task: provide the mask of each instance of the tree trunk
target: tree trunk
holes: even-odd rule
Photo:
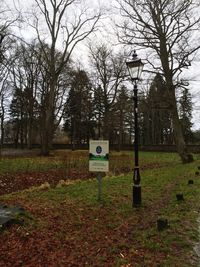
[[[72,125],[73,125],[72,128],[72,139],[71,143],[72,147],[72,151],[75,151],[76,149],[76,122],[75,118],[73,118]]]
[[[1,105],[1,112],[2,110],[1,115],[1,119],[0,117],[1,123],[1,148],[3,146],[4,142],[4,120],[5,114],[4,103],[3,98],[2,96]]]
[[[108,108],[105,108],[105,110],[103,122],[103,136],[104,140],[109,140],[110,131],[109,127],[110,129],[109,124],[109,118],[110,120],[109,116],[109,112]]]
[[[27,140],[27,145],[28,149],[32,149],[32,121],[30,118],[28,122],[28,127],[27,131],[28,135]]]
[[[41,142],[41,155],[46,156],[47,156],[50,154],[50,150],[52,145],[53,134],[54,128],[54,122],[51,108],[47,107],[47,109],[42,111],[41,118],[41,124],[40,128],[41,130],[40,134]]]
[[[19,126],[17,121],[17,125],[15,130],[14,128],[14,147],[17,148],[18,148],[19,138]]]
[[[185,142],[184,140],[183,133],[180,122],[177,109],[176,103],[175,92],[172,92],[171,95],[171,111],[173,127],[174,138],[177,149],[177,151],[182,161],[182,163],[188,163],[193,161],[193,156],[187,151],[187,147]]]
[[[48,131],[44,130],[42,134],[41,141],[41,155],[44,156],[49,156],[50,150],[48,138]]]
[[[21,124],[20,129],[20,143],[21,149],[24,149],[24,133],[23,124]]]
[[[28,114],[29,116],[27,126],[27,145],[28,149],[32,149],[33,141],[33,130],[34,114],[34,104],[33,87],[33,81],[30,85],[30,88],[28,92],[29,94],[29,101]]]
[[[52,145],[52,131],[51,126],[50,124],[46,122],[45,125],[46,126],[42,129],[41,136],[41,155],[44,156],[49,156],[51,147]]]
[[[52,66],[52,70],[51,71],[52,75],[50,79],[49,87],[49,91],[46,96],[46,108],[44,111],[42,120],[43,122],[42,128],[41,143],[41,153],[43,156],[47,156],[50,154],[50,150],[52,146],[52,143],[54,131],[55,130],[54,117],[55,106],[54,105],[55,99],[55,95],[57,78],[55,74],[54,66]]]

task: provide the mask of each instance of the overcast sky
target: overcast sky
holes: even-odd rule
[[[90,41],[94,42],[103,41],[113,45],[116,49],[117,40],[114,34],[113,28],[111,26],[112,22],[116,17],[114,13],[115,0],[84,0],[90,7],[97,8],[100,6],[107,10],[107,14],[106,18],[104,18],[100,33],[91,36]],[[193,98],[193,115],[194,129],[200,129],[200,73],[199,62],[193,62],[192,66],[187,70],[184,71],[184,77],[189,78],[191,91]],[[31,11],[31,6],[34,2],[34,0],[4,0],[8,6],[17,7],[20,11],[20,8],[23,14],[27,10]],[[74,60],[78,60],[84,64],[88,64],[88,57],[86,45],[87,42],[84,42],[75,49],[73,56]],[[30,39],[34,35],[33,31],[24,27],[19,33],[25,38]]]

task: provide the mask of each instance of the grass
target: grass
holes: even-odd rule
[[[62,151],[58,150],[51,155],[53,156],[45,158],[43,157],[39,157],[7,158],[2,158],[0,161],[0,175],[7,173],[23,172],[38,171],[46,171],[51,169],[76,170],[80,172],[84,170],[88,172],[88,164],[89,156],[87,151],[76,151],[66,150]],[[110,167],[110,172],[114,174],[126,173],[131,171],[133,167],[133,152],[111,152],[109,161]],[[156,153],[152,152],[140,152],[140,162],[141,168],[155,164],[165,165],[168,164],[173,164],[179,162],[179,159],[176,153],[164,153],[160,152]]]
[[[59,168],[63,167],[62,163],[59,159],[55,158],[47,158],[39,157],[36,157],[32,158],[21,158],[1,159],[0,162],[0,173],[1,175],[7,173],[25,172],[32,171],[45,171],[51,169]]]
[[[194,163],[182,165],[175,153],[141,153],[140,157],[142,168],[141,174],[142,194],[142,205],[139,209],[132,208],[132,174],[122,174],[117,176],[110,174],[103,178],[103,200],[100,204],[97,200],[97,179],[79,182],[59,188],[53,188],[47,191],[26,191],[0,196],[0,202],[19,203],[25,206],[32,214],[34,223],[26,221],[18,237],[18,242],[24,242],[24,236],[28,231],[37,243],[38,241],[35,231],[50,243],[56,244],[55,255],[61,255],[56,253],[65,253],[63,257],[67,266],[71,266],[68,261],[75,266],[153,266],[178,266],[182,267],[197,266],[197,259],[193,250],[195,243],[199,242],[199,237],[197,220],[199,216],[200,190],[200,177],[194,174],[200,163],[198,154]],[[157,232],[156,221],[160,217],[168,219],[169,228],[161,232]],[[125,158],[129,164],[130,153],[112,153],[114,165],[114,158]],[[184,194],[184,201],[177,202],[175,195],[180,192]],[[2,236],[2,242],[10,241],[9,231]],[[55,266],[62,266],[60,257],[56,257]],[[188,185],[189,178],[194,180],[194,185]],[[42,252],[46,243],[44,241],[40,246]],[[65,257],[67,246],[69,255]],[[28,243],[32,238],[26,237]],[[24,256],[24,252],[16,257]],[[17,234],[12,234],[12,239]],[[47,255],[53,256],[46,251]]]

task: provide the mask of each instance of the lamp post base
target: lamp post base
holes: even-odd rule
[[[133,201],[132,205],[133,207],[137,207],[141,206],[141,186],[139,185],[133,185]]]

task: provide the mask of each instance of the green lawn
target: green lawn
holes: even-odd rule
[[[64,266],[136,266],[140,267],[165,266],[178,266],[183,267],[198,266],[198,262],[193,249],[195,245],[199,240],[198,225],[197,220],[199,216],[200,200],[200,176],[196,174],[200,161],[198,155],[195,162],[190,164],[181,164],[176,154],[164,153],[140,153],[141,166],[142,206],[138,208],[132,208],[132,173],[115,176],[111,173],[103,179],[103,200],[100,204],[97,200],[98,187],[96,179],[80,182],[58,188],[53,188],[49,190],[31,190],[0,196],[0,202],[17,204],[24,206],[30,215],[25,217],[25,224],[21,226],[14,226],[1,234],[0,244],[2,248],[0,255],[2,262],[7,262],[7,266],[20,266],[13,263],[23,261],[26,266]],[[167,218],[170,227],[159,233],[156,224],[158,218]],[[117,164],[114,160],[118,155],[121,159],[126,158],[128,165],[132,155],[128,153],[113,153],[111,156],[112,164]],[[176,198],[176,193],[183,193],[184,201],[178,202]],[[194,184],[188,185],[188,179],[193,179]]]
[[[7,173],[19,172],[38,171],[46,171],[52,169],[74,169],[82,171],[83,170],[88,171],[88,166],[89,156],[88,151],[57,150],[53,152],[51,157],[42,157],[4,158],[0,159],[0,175]],[[168,153],[156,152],[158,153],[150,152],[140,152],[140,164],[141,168],[143,168],[155,165],[155,167],[159,165],[174,164],[179,162],[179,156],[175,153]],[[120,173],[124,170],[125,172],[130,171],[133,167],[133,152],[111,152],[109,161],[110,167],[110,172],[115,174],[115,172]]]

